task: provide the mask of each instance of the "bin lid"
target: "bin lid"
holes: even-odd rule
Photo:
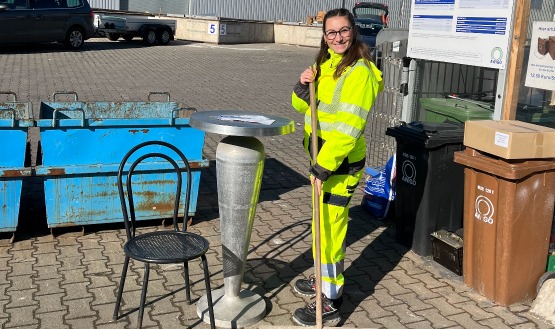
[[[467,100],[459,98],[421,98],[420,103],[422,108],[429,112],[437,113],[453,121],[464,122],[468,120],[485,120],[492,119],[494,109],[491,103],[472,100]]]
[[[476,169],[507,180],[518,180],[533,174],[538,173],[555,170],[555,159],[505,159],[488,154],[469,147],[462,151],[454,152],[454,162],[461,164],[467,167]]]
[[[388,127],[385,134],[396,138],[397,142],[410,143],[420,145],[426,148],[433,148],[448,144],[462,144],[464,135],[464,125],[459,123],[454,123],[446,122],[442,123],[421,121],[414,121],[407,124],[403,122],[400,126]]]

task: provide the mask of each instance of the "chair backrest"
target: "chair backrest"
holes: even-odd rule
[[[178,218],[180,199],[182,188],[182,173],[185,172],[187,177],[185,200],[184,216],[186,217],[188,213],[192,183],[192,178],[191,169],[188,161],[184,154],[176,147],[166,142],[160,141],[146,141],[132,148],[123,158],[118,169],[117,182],[124,221],[128,240],[135,236],[136,226],[136,221],[135,206],[133,198],[132,179],[133,175],[148,174],[148,169],[146,173],[136,173],[135,170],[140,163],[149,158],[160,158],[166,160],[171,166],[177,177],[175,199],[173,213],[173,224],[175,230],[179,230],[178,222]],[[172,150],[184,164],[184,168],[180,167],[175,160],[168,155],[160,152],[149,152],[141,155],[128,166],[129,158],[138,151],[150,145],[159,145],[159,151],[168,150]],[[125,170],[127,170],[126,183],[126,191],[124,191],[123,175]],[[184,220],[182,231],[186,231],[186,221]]]

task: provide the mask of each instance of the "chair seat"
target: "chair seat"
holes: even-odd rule
[[[174,231],[160,231],[158,232],[145,233],[131,239],[125,244],[124,249],[125,253],[131,258],[145,262],[164,263],[178,263],[194,259],[205,254],[209,247],[208,241],[204,238],[194,233]]]

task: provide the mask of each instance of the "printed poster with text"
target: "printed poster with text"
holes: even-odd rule
[[[507,55],[514,0],[412,0],[408,45],[408,56],[414,58],[502,69],[506,66]]]
[[[555,90],[555,22],[533,22],[532,34],[527,72],[526,73],[525,86],[530,87],[549,90]],[[554,41],[549,41],[551,37]]]

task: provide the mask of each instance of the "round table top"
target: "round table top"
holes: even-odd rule
[[[189,124],[193,127],[208,132],[232,136],[271,136],[288,134],[294,131],[294,124],[293,120],[277,116],[246,111],[236,110],[212,110],[208,111],[201,111],[193,113],[190,118]]]

